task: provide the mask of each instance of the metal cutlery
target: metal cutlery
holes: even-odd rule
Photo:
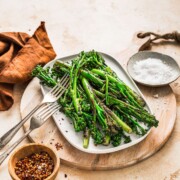
[[[67,74],[65,74],[60,80],[57,84],[57,85],[52,88],[44,97],[42,101],[21,121],[12,128],[7,132],[0,138],[0,149],[2,149],[14,136],[26,121],[40,108],[43,104],[51,102],[54,102],[60,98],[63,94],[67,88],[69,84],[69,75]]]
[[[44,122],[58,110],[60,109],[60,106],[56,103],[48,103],[46,104],[39,109],[37,111],[32,117],[30,122],[30,126],[28,131],[13,144],[2,154],[0,156],[0,165],[2,164],[4,160],[5,160],[18,144],[20,144],[21,141],[25,139],[25,137],[35,129],[40,127]]]

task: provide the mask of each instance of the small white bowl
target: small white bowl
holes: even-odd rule
[[[144,85],[149,86],[157,87],[166,85],[176,80],[180,75],[180,69],[176,61],[171,57],[167,55],[155,52],[149,51],[142,51],[135,54],[129,59],[127,67],[128,72],[133,79],[137,82]],[[173,76],[168,78],[168,76],[165,82],[157,83],[154,82],[150,83],[145,81],[145,79],[141,79],[137,77],[135,72],[134,65],[136,63],[144,60],[149,58],[158,59],[162,61],[162,62],[167,64],[169,67],[173,69],[172,74],[173,72]],[[158,70],[161,71],[161,69]]]

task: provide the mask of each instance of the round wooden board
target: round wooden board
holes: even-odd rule
[[[54,119],[49,119],[43,126],[35,130],[30,134],[29,138],[34,142],[48,144],[52,146],[52,148],[56,149],[54,144],[58,143],[62,144],[63,148],[57,151],[62,163],[71,166],[89,170],[105,170],[121,168],[129,166],[149,157],[159,150],[163,146],[170,136],[171,132],[172,132],[176,117],[176,100],[170,86],[166,86],[157,88],[152,88],[138,85],[148,102],[157,118],[160,122],[158,128],[153,128],[147,138],[138,144],[131,147],[127,149],[112,153],[99,155],[94,154],[90,154],[80,151],[69,144],[61,134],[58,129],[53,120]],[[30,82],[25,91],[22,98],[21,103],[20,112],[21,110],[22,119],[29,112],[39,103],[42,98],[42,94],[40,89],[39,80],[35,78]],[[122,64],[125,66],[130,56],[136,52],[137,52],[138,48],[143,42],[138,41],[134,41],[133,45],[129,48],[119,54]],[[29,121],[24,126],[25,132],[29,127]],[[156,97],[158,94],[158,98]]]

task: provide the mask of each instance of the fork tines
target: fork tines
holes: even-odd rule
[[[69,75],[67,74],[65,74],[54,88],[50,91],[54,96],[59,97],[62,95],[67,88],[69,84]]]
[[[59,109],[60,109],[60,105],[56,103],[48,103],[46,104],[38,110],[35,114],[35,116],[40,117],[42,118],[40,119],[46,119],[50,117],[52,115]]]

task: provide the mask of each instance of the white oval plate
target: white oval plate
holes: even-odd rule
[[[99,145],[95,146],[91,137],[90,139],[89,146],[87,149],[83,148],[83,133],[81,132],[75,132],[71,119],[65,116],[65,114],[61,112],[58,112],[53,115],[53,118],[60,131],[69,143],[78,149],[85,152],[90,153],[99,154],[110,153],[128,148],[140,142],[149,134],[150,130],[148,131],[146,135],[142,136],[139,136],[131,134],[130,136],[132,141],[131,142],[126,144],[122,144],[117,147],[113,147],[111,144],[107,146]],[[104,53],[101,53],[101,54],[105,60],[105,63],[116,73],[118,77],[122,80],[131,88],[139,94],[145,100],[146,104],[146,108],[151,114],[152,112],[151,110],[139,89],[131,78],[121,65],[112,57]],[[52,67],[55,62],[57,61],[61,61],[66,62],[70,61],[78,55],[76,54],[77,55],[73,55],[54,60],[48,63],[43,68]],[[42,93],[44,94],[50,90],[46,87],[41,86]]]

